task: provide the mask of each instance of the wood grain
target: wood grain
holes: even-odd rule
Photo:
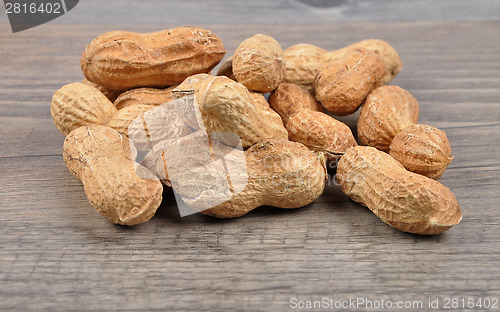
[[[420,101],[420,122],[446,129],[455,158],[441,180],[456,194],[464,215],[462,223],[442,235],[421,237],[399,232],[382,223],[368,210],[349,200],[331,180],[324,194],[314,203],[301,209],[288,211],[264,206],[236,220],[219,220],[200,215],[179,218],[171,191],[165,190],[165,199],[156,216],[148,223],[131,228],[112,225],[94,211],[86,199],[81,185],[66,169],[61,154],[63,138],[51,121],[49,106],[52,93],[62,85],[82,79],[79,63],[80,53],[94,36],[111,29],[150,31],[177,25],[164,24],[130,25],[102,24],[62,24],[58,22],[13,35],[6,24],[0,24],[0,208],[0,311],[255,311],[259,310],[288,311],[290,299],[319,300],[324,297],[340,300],[359,297],[375,300],[423,300],[425,304],[429,297],[500,297],[500,256],[497,252],[500,240],[498,203],[500,199],[500,106],[500,22],[452,22],[289,24],[203,24],[224,39],[229,56],[244,38],[259,32],[271,34],[285,46],[306,41],[331,50],[368,37],[383,38],[396,47],[404,63],[403,70],[393,83],[407,89]],[[355,126],[356,115],[344,118],[351,127]]]
[[[246,23],[260,23],[271,24],[282,23],[299,24],[342,22],[404,22],[427,21],[478,21],[497,20],[500,15],[500,2],[493,0],[470,1],[466,0],[421,0],[417,1],[375,0],[256,0],[249,1],[241,0],[168,1],[160,0],[148,0],[146,5],[143,1],[120,0],[120,6],[114,2],[95,0],[79,1],[78,6],[73,9],[67,17],[53,21],[57,23],[99,23],[105,22],[118,24],[139,23],[163,24],[167,22],[178,24],[211,23],[217,22],[237,24]]]

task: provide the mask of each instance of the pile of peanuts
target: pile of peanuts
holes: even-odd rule
[[[364,40],[332,52],[310,44],[296,44],[283,51],[279,43],[268,35],[258,34],[244,40],[230,57],[220,64],[216,75],[209,74],[226,54],[221,40],[209,30],[186,26],[145,34],[118,31],[108,32],[94,39],[82,53],[81,66],[85,78],[82,83],[71,83],[57,90],[52,98],[51,111],[55,125],[66,136],[62,153],[68,169],[82,182],[88,199],[93,207],[111,222],[124,225],[134,225],[149,221],[162,202],[163,185],[173,188],[187,206],[200,213],[220,218],[239,217],[260,206],[266,205],[284,208],[299,208],[312,203],[324,192],[328,171],[336,170],[336,180],[342,191],[353,200],[367,207],[384,222],[399,230],[417,234],[435,234],[443,232],[461,221],[461,210],[455,197],[449,189],[437,181],[453,159],[445,132],[429,125],[418,124],[419,107],[416,99],[407,91],[389,84],[403,67],[398,52],[386,41],[374,39]],[[356,139],[348,126],[331,116],[346,116],[360,109]],[[228,178],[227,165],[242,169]],[[215,161],[224,158],[225,168]],[[145,151],[145,156],[139,160],[140,151]]]

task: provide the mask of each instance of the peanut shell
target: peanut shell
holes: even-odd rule
[[[206,133],[219,132],[227,132],[236,134],[241,138],[244,149],[245,148],[269,138],[287,139],[288,135],[278,114],[261,102],[257,102],[245,86],[223,76],[196,75],[189,78],[174,89],[173,94],[175,99],[184,99],[188,108],[190,96],[194,96],[193,100],[198,106],[193,108],[194,112],[189,113],[190,126],[194,129],[203,129]],[[190,125],[195,123],[197,128]]]
[[[358,146],[348,149],[345,155],[339,161],[337,171],[337,178],[343,192],[353,200],[367,207],[384,222],[399,230],[416,234],[429,235],[441,233],[460,222],[462,218],[461,209],[454,195],[448,188],[436,181],[421,175],[409,172],[397,161],[388,154],[371,147]]]
[[[190,95],[194,93],[200,89],[201,84],[208,80],[212,80],[216,77],[209,74],[197,74],[188,77],[172,90],[173,97],[177,99],[182,97],[185,95]]]
[[[147,221],[154,215],[162,200],[162,194],[163,188],[159,180],[148,170],[134,161],[128,139],[109,127],[97,125],[77,128],[68,135],[64,143],[63,154],[67,166],[71,173],[82,181],[87,197],[93,207],[111,222],[123,225],[136,225]]]
[[[204,129],[204,125],[199,104],[196,100],[196,93],[199,92],[200,86],[207,80],[212,80],[216,77],[208,74],[197,74],[187,78],[179,85],[173,89],[172,94],[173,98],[176,100],[179,112],[187,125],[196,130]]]
[[[390,146],[390,155],[400,162],[407,170],[426,176],[433,179],[437,180],[441,177],[448,166],[454,158],[451,154],[451,147],[445,132],[432,126],[421,124],[414,124],[406,127],[395,135]]]
[[[285,71],[285,63],[282,50],[280,44],[270,36],[261,34],[257,34],[252,37],[245,40],[238,46],[232,58],[232,67],[233,73],[237,81],[245,86],[250,90],[265,93],[273,90],[282,82]]]
[[[200,106],[205,127],[207,132],[227,132],[236,134],[240,137],[244,148],[271,138],[287,140],[288,135],[279,115],[269,108],[261,107],[255,105],[254,100],[246,88],[242,85],[233,81],[226,77],[219,77],[210,80],[206,80],[200,88],[200,92],[197,95],[197,99]]]
[[[358,48],[362,48],[367,49],[376,53],[380,55],[384,60],[387,67],[387,71],[384,77],[381,82],[382,84],[386,84],[393,80],[398,73],[402,69],[403,65],[397,52],[390,44],[385,41],[378,39],[367,39],[352,44],[348,46],[338,50],[330,52],[327,55],[330,61],[337,61],[341,59],[347,55],[352,50]]]
[[[329,60],[328,51],[314,45],[301,43],[291,46],[283,51],[286,62],[285,76],[283,81],[296,84],[301,86],[310,92],[315,93],[315,79],[320,70]]]
[[[169,102],[160,106],[146,105],[130,105],[120,110],[112,117],[107,122],[105,125],[115,130],[128,137],[131,142],[139,149],[144,150],[149,150],[159,142],[166,139],[176,138],[184,136],[192,132],[192,131],[183,121],[178,115],[175,109],[175,102]]]
[[[86,85],[91,86],[97,89],[102,93],[112,102],[114,102],[118,96],[122,93],[122,91],[112,90],[107,89],[95,83],[88,80],[89,79],[84,78],[82,81],[82,83]]]
[[[316,97],[319,102],[330,112],[335,115],[348,115],[354,113],[360,106],[371,91],[381,84],[381,82],[386,73],[386,66],[382,57],[374,52],[362,48],[358,48],[350,51],[344,58],[337,61],[328,62],[320,71],[315,81]]]
[[[170,101],[173,100],[172,91],[175,87],[175,86],[164,89],[148,88],[138,88],[134,89],[124,92],[118,96],[114,102],[115,107],[120,110],[128,106],[135,105],[149,105],[158,106]]]
[[[153,87],[162,88],[178,84],[189,76],[200,73],[208,73],[223,58],[225,51],[222,41],[213,33],[203,28],[185,26],[152,33],[141,34],[123,31],[114,31],[106,33],[94,39],[82,54],[81,63],[82,71],[87,79],[104,87],[113,90],[125,90],[140,87]]]
[[[147,168],[157,176],[162,182],[168,186],[172,186],[171,175],[175,178],[182,174],[196,170],[201,167],[208,166],[215,161],[218,151],[223,151],[224,157],[231,153],[235,147],[237,148],[238,144],[228,145],[223,144],[215,134],[210,137],[206,132],[200,130],[182,137],[167,139],[160,142],[153,147],[140,163]],[[217,185],[207,185],[207,187],[213,191],[219,186]],[[202,182],[190,179],[194,183],[200,183]],[[243,153],[242,147],[239,152]],[[179,183],[177,180],[173,183]],[[240,157],[244,157],[242,153]]]
[[[268,102],[263,94],[258,92],[249,91],[250,94],[253,99],[253,103],[260,108],[265,110],[270,109],[270,106]]]
[[[52,98],[50,109],[53,120],[58,129],[66,136],[73,130],[79,127],[89,125],[96,125],[103,124],[118,111],[107,97],[94,87],[80,83],[72,83],[64,86],[55,92]]]
[[[352,133],[348,126],[332,117],[321,112],[304,110],[298,112],[290,117],[286,125],[289,135],[289,139],[303,144],[313,151],[325,153],[329,161],[334,161],[344,154],[348,148],[352,147],[357,145]]]
[[[419,109],[417,100],[408,92],[401,88],[396,86],[383,86],[374,90],[367,98],[361,109],[357,125],[358,138],[361,144],[375,147],[385,152],[389,152],[389,147],[395,135],[400,131],[407,126],[418,122]]]
[[[180,183],[177,191],[188,205],[204,214],[220,218],[230,218],[239,217],[260,206],[267,205],[282,208],[298,208],[309,204],[319,197],[323,191],[325,184],[326,171],[324,158],[315,154],[299,143],[282,140],[270,139],[252,146],[244,152],[247,174],[246,187],[240,192],[227,201],[209,209],[205,209],[207,202],[217,202],[219,197],[224,194],[220,192],[211,192],[207,185],[221,185],[227,177],[214,178],[219,175],[214,171],[191,171],[186,173],[186,179],[180,181],[198,181],[190,183]],[[237,176],[233,184],[241,177]]]
[[[272,92],[269,98],[269,106],[280,115],[285,125],[290,117],[297,112],[304,110],[323,112],[323,107],[319,104],[311,93],[299,85],[292,83],[283,82]]]

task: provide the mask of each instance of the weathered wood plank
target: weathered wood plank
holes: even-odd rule
[[[242,0],[230,1],[219,0],[191,1],[178,1],[174,2],[158,0],[148,1],[147,6],[142,2],[128,0],[120,1],[120,5],[110,2],[95,0],[86,0],[79,3],[77,7],[70,12],[71,17],[54,21],[61,23],[73,22],[82,23],[98,23],[105,21],[112,23],[152,23],[161,24],[166,22],[180,24],[190,24],[194,21],[201,23],[211,23],[215,21],[229,23],[285,23],[289,24],[319,22],[386,22],[447,21],[476,21],[497,20],[500,15],[500,4],[494,0],[471,1],[463,0],[442,0],[438,1],[426,0],[413,1],[383,0],[372,1],[368,0],[276,0],[272,1],[262,0],[246,1]]]
[[[230,54],[242,39],[258,32],[266,32],[278,38],[284,47],[303,41],[333,49],[369,37],[381,37],[395,45],[406,66],[394,82],[417,96],[421,110],[420,121],[445,129],[452,145],[455,159],[440,181],[454,191],[463,209],[463,222],[444,234],[431,237],[420,237],[399,232],[382,223],[371,212],[345,197],[331,179],[324,194],[314,203],[301,209],[291,210],[262,207],[237,220],[219,220],[200,215],[179,218],[171,190],[164,191],[165,199],[156,216],[148,223],[131,228],[112,225],[95,212],[86,199],[82,185],[67,171],[61,155],[63,137],[52,123],[48,106],[52,93],[63,84],[80,80],[79,54],[92,38],[102,32],[120,27],[140,31],[151,31],[170,26],[162,23],[146,25],[60,24],[62,20],[12,36],[5,24],[0,24],[0,204],[0,311],[194,311],[285,311],[290,309],[289,299],[320,300],[325,297],[341,300],[359,297],[374,300],[422,300],[426,303],[429,297],[500,297],[500,256],[497,251],[500,240],[500,215],[497,210],[500,199],[500,121],[499,94],[500,22],[436,23],[355,23],[288,25],[231,24],[206,26],[222,37]],[[264,2],[256,1],[241,9],[264,7]],[[355,128],[356,115],[342,118]],[[200,3],[200,10],[214,4],[214,0]],[[96,1],[78,4],[97,7]],[[131,4],[137,15],[143,9]],[[410,4],[417,12],[420,4]],[[97,13],[86,18],[100,18]],[[458,0],[457,7],[467,3]]]

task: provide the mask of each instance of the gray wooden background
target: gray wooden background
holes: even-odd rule
[[[289,311],[291,299],[306,300],[365,298],[372,300],[422,300],[424,309],[409,309],[404,311],[426,311],[429,298],[439,298],[441,309],[446,298],[500,298],[500,141],[500,1],[472,1],[308,0],[246,1],[110,1],[82,0],[76,8],[56,21],[12,35],[6,14],[0,14],[0,311]],[[351,201],[332,183],[315,203],[295,211],[262,207],[239,219],[219,220],[200,215],[179,218],[171,192],[166,189],[162,206],[150,222],[131,228],[112,225],[95,212],[86,199],[82,185],[67,171],[61,155],[63,138],[52,122],[49,109],[51,96],[61,85],[82,79],[79,62],[81,52],[94,37],[106,31],[118,29],[147,32],[186,24],[208,27],[222,38],[230,55],[242,40],[256,33],[273,35],[285,48],[298,42],[308,42],[332,50],[365,38],[384,38],[399,51],[405,67],[393,83],[410,91],[420,102],[420,121],[446,130],[456,158],[440,181],[454,192],[463,210],[463,222],[442,235],[422,237],[399,232],[382,223],[368,210]],[[356,115],[342,119],[354,127]]]

